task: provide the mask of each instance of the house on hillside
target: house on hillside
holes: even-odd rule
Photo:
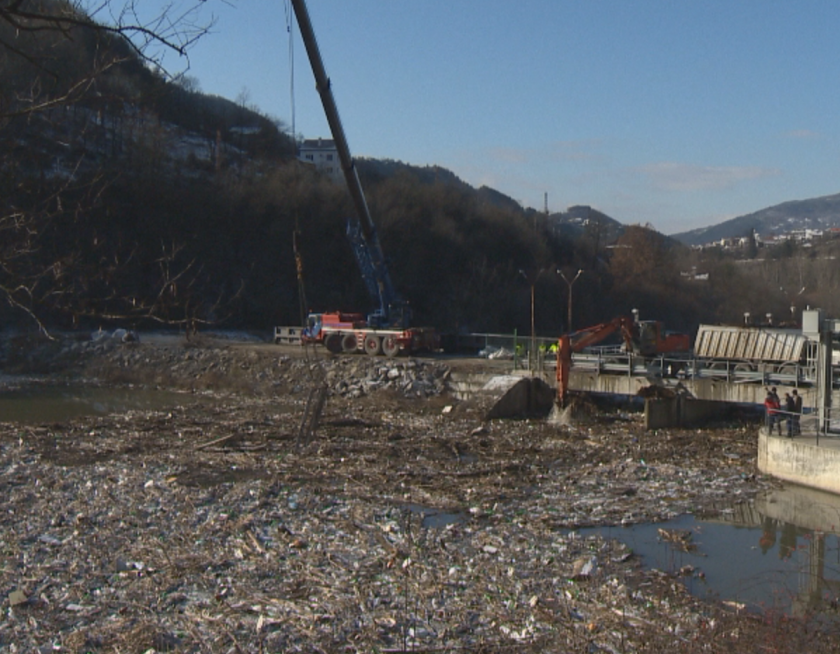
[[[338,181],[342,178],[342,173],[338,158],[337,149],[333,140],[329,139],[318,138],[316,139],[305,139],[300,146],[298,156],[299,160],[315,166],[315,168],[334,180]]]

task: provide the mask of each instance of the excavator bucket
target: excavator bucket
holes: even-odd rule
[[[571,365],[572,346],[569,335],[564,335],[559,338],[556,356],[556,390],[557,394],[554,404],[548,417],[549,424],[558,425],[571,425],[571,407],[568,401],[569,380]]]
[[[557,426],[571,426],[573,423],[573,403],[569,403],[566,407],[561,406],[559,402],[555,402],[547,419],[549,424]]]

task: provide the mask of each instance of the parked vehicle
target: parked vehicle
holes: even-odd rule
[[[809,340],[800,330],[771,328],[710,325],[700,325],[695,341],[694,351],[696,356],[703,358],[732,359],[747,362],[799,362],[804,355],[806,346]]]
[[[806,366],[815,360],[818,343],[800,330],[765,327],[750,327],[707,325],[700,325],[694,344],[694,356],[705,365],[707,370],[726,370],[739,373],[760,372],[769,373],[794,374],[798,366]]]
[[[390,357],[403,353],[409,353],[438,350],[439,346],[439,336],[433,328],[410,327],[405,329],[379,328],[372,328],[362,314],[352,313],[333,312],[309,314],[307,327],[302,330],[301,339],[302,344],[323,344],[331,353],[365,353],[372,356],[380,354]]]

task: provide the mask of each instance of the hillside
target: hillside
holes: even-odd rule
[[[294,140],[281,123],[247,107],[194,90],[196,85],[168,82],[132,57],[118,38],[106,38],[116,58],[104,72],[94,65],[103,42],[86,27],[71,28],[66,39],[54,33],[25,34],[26,57],[0,59],[0,221],[5,237],[0,246],[0,318],[4,326],[76,327],[166,325],[190,330],[212,323],[267,330],[276,324],[300,324],[302,308],[370,311],[370,301],[345,236],[344,219],[353,212],[346,189],[296,161]],[[564,261],[555,243],[534,232],[519,205],[490,189],[473,189],[447,170],[388,161],[360,160],[360,173],[398,289],[413,305],[418,321],[441,327],[508,331],[527,327],[528,293],[516,272],[535,262]],[[43,84],[37,98],[25,93],[42,74],[37,56],[55,41],[67,52],[60,85]],[[541,317],[547,324],[558,319],[547,312]],[[299,278],[295,247],[302,265]],[[68,96],[67,89],[84,89]]]
[[[167,326],[189,331],[211,325],[270,331],[273,326],[301,324],[307,310],[369,311],[373,308],[345,235],[346,219],[354,213],[346,188],[296,160],[296,142],[281,121],[226,99],[201,94],[190,80],[169,81],[135,58],[119,38],[88,33],[93,27],[76,27],[64,34],[32,32],[16,43],[28,56],[0,58],[0,300],[0,323],[5,328],[78,328]],[[709,259],[643,225],[626,226],[588,206],[577,206],[548,217],[489,187],[475,189],[444,168],[362,158],[357,167],[397,292],[411,303],[416,322],[439,330],[554,335],[572,327],[586,327],[638,309],[644,318],[664,320],[670,329],[688,331],[701,322],[740,320],[746,310],[755,315],[789,313],[790,299],[780,293],[778,279],[797,273],[797,286],[812,289],[798,299],[830,308],[840,285],[818,261],[782,269],[785,259],[756,266],[739,266],[722,254]],[[61,50],[61,66],[46,73],[39,56]],[[576,277],[573,293],[558,271]],[[793,249],[784,257],[803,256]],[[13,30],[0,35],[15,40]]]
[[[588,206],[571,206],[565,211],[549,215],[549,223],[556,232],[567,237],[575,239],[582,237],[587,234],[598,235],[604,243],[612,243],[625,232],[625,227],[622,223],[607,215]]]
[[[823,230],[840,227],[840,194],[810,199],[786,202],[770,207],[711,226],[697,229],[673,235],[674,238],[688,245],[699,245],[730,238],[746,237],[754,230],[762,237],[784,234],[797,230]]]

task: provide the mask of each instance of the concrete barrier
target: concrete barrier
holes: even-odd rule
[[[687,426],[700,424],[714,420],[726,418],[732,412],[732,405],[722,401],[704,400],[699,400],[683,396],[677,396],[673,398],[660,399],[650,398],[645,400],[645,429],[652,429]]]
[[[547,416],[553,405],[555,393],[549,384],[539,378],[505,374],[503,375],[462,375],[454,376],[450,381],[454,393],[458,399],[469,403],[481,411],[485,419],[534,417]]]
[[[833,493],[840,494],[840,450],[835,439],[828,440],[823,438],[818,445],[815,438],[799,437],[792,439],[768,434],[766,429],[762,428],[759,433],[757,466],[761,472],[792,483]]]
[[[541,379],[533,377],[517,378],[499,398],[486,415],[486,419],[505,418],[547,416],[553,406],[556,395],[553,389]]]
[[[299,327],[276,327],[274,333],[274,340],[275,344],[301,344],[301,333],[302,329]]]

